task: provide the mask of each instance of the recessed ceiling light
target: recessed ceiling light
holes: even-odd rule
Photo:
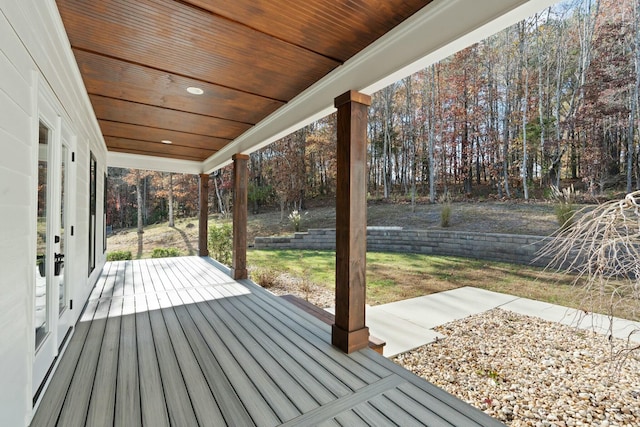
[[[185,90],[190,93],[196,95],[201,95],[204,93],[203,89],[202,89],[198,87],[189,87]]]
[[[164,144],[172,144],[172,141],[168,140],[162,140],[161,142]]]

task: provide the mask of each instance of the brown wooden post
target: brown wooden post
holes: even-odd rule
[[[208,196],[209,174],[199,174],[199,209],[200,207],[199,216],[199,256],[209,256],[208,245]]]
[[[234,163],[233,182],[233,246],[232,275],[233,279],[246,279],[248,275],[246,264],[247,236],[248,186],[248,164],[249,156],[242,154],[235,154],[232,158]]]
[[[368,347],[369,332],[365,324],[366,268],[366,176],[367,142],[366,138],[367,110],[371,102],[371,97],[352,90],[335,99],[335,106],[338,110],[337,115],[337,178],[336,201],[336,292],[335,323],[332,327],[332,344],[347,353]]]

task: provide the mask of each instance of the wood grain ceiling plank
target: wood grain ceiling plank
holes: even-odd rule
[[[58,5],[72,46],[122,59],[231,88],[240,88],[244,91],[279,100],[287,101],[335,68],[340,63],[221,17],[172,0],[139,0],[135,1],[111,0],[92,2],[77,0],[58,0]]]
[[[252,124],[256,123],[284,104],[282,102],[187,78],[96,54],[74,49],[74,54],[78,63],[87,91],[93,94],[135,102]],[[204,94],[196,96],[188,93],[186,89],[192,86],[203,88]]]
[[[278,0],[225,1],[213,0],[184,0],[189,3],[265,33],[329,57],[345,61],[410,16],[428,4],[432,0],[363,0],[356,2],[352,0],[308,0],[304,1]]]
[[[173,146],[181,146],[211,150],[217,151],[224,147],[230,140],[168,130],[164,129],[160,129],[124,123],[99,120],[99,124],[104,137],[113,137],[158,143],[164,140],[171,140]]]
[[[248,129],[251,125],[216,118],[162,108],[94,95],[89,95],[97,118],[102,120],[125,123],[194,134],[226,139],[234,139]]]
[[[166,144],[111,137],[105,137],[105,141],[109,150],[128,150],[130,153],[134,151],[140,154],[145,153],[149,155],[163,155],[169,157],[179,156],[182,158],[188,157],[193,160],[203,160],[215,153],[215,150],[208,150],[196,148],[175,146],[172,144]]]

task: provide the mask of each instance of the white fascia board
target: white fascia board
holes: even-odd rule
[[[107,156],[107,166],[131,169],[151,170],[154,171],[193,174],[198,174],[202,173],[202,162],[182,160],[161,157],[124,153],[108,151]]]
[[[411,17],[260,122],[203,162],[203,171],[209,173],[230,163],[232,155],[238,153],[251,153],[335,111],[333,103],[336,97],[350,90],[355,90],[369,94],[443,59],[462,49],[528,17],[545,8],[555,4],[559,0],[435,0]]]

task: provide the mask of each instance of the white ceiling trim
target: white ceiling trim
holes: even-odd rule
[[[435,0],[348,61],[250,129],[203,162],[202,171],[209,173],[230,163],[232,155],[238,153],[251,153],[327,115],[334,111],[333,102],[336,97],[349,90],[356,90],[369,94],[443,59],[456,52],[534,14],[539,11],[556,3],[556,0]]]
[[[147,170],[166,172],[193,174],[200,174],[202,170],[202,162],[194,161],[190,161],[160,157],[108,151],[107,156],[107,167],[114,167]]]

